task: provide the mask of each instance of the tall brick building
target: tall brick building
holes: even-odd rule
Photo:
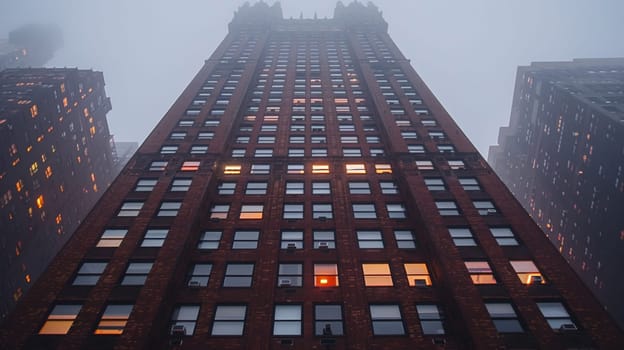
[[[113,159],[109,141],[110,137],[105,114],[112,108],[105,93],[102,73],[75,69],[9,69],[0,73],[0,192],[0,274],[2,281],[0,292],[0,320],[4,319],[15,304],[45,269],[74,231],[113,179]]]
[[[624,218],[621,213],[624,203],[624,82],[624,58],[614,59],[579,59],[569,62],[539,62],[518,69],[510,126],[501,128],[498,144],[490,149],[489,160],[491,165],[560,252],[622,326],[624,326],[624,304],[620,299],[624,292],[624,281],[621,277],[621,269],[624,264]]]
[[[373,5],[337,5],[333,19],[283,19],[279,5],[260,3],[238,9],[227,36],[147,139],[36,287],[28,294],[1,333],[1,342],[15,348],[104,349],[271,349],[544,348],[561,349],[567,347],[614,348],[624,343],[624,336],[458,128],[388,36],[386,23]]]

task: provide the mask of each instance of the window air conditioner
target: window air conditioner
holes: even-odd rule
[[[329,247],[329,246],[328,242],[319,242],[318,247],[320,249],[328,249]]]
[[[174,325],[171,330],[171,335],[179,337],[186,336],[186,327],[182,325]]]
[[[281,287],[290,287],[292,284],[290,279],[281,279],[279,285]]]
[[[197,288],[201,287],[201,285],[200,281],[196,280],[190,280],[188,283],[188,287],[193,288]]]
[[[562,324],[559,329],[560,332],[570,332],[577,331],[578,329],[575,324],[571,323],[565,323],[567,324]]]
[[[425,279],[414,279],[414,282],[415,286],[420,287],[426,287],[427,285],[427,280]]]
[[[288,243],[287,245],[287,249],[290,250],[295,250],[297,248],[295,243]]]

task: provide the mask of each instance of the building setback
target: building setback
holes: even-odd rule
[[[24,299],[1,332],[1,343],[14,348],[103,349],[349,349],[466,348],[493,349],[506,347],[562,349],[566,347],[613,348],[624,343],[624,336],[490,168],[428,89],[387,34],[387,25],[374,5],[338,4],[332,19],[283,19],[279,5],[258,4],[241,6],[230,25],[229,33],[137,152],[33,290]]]
[[[620,300],[624,292],[624,282],[620,276],[624,260],[624,218],[621,213],[624,203],[624,79],[624,59],[582,59],[569,62],[535,63],[518,69],[510,123],[508,127],[501,128],[498,145],[490,149],[489,162],[555,246],[620,324],[624,327],[624,304]]]
[[[104,80],[100,72],[73,69],[9,69],[0,73],[0,209],[0,274],[2,281],[0,292],[0,319],[4,319],[16,303],[45,269],[113,179],[112,167],[113,163],[106,116],[111,107],[104,90]]]
[[[0,39],[0,71],[11,68],[40,67],[44,65],[47,61],[51,59],[55,51],[63,45],[63,36],[60,28],[56,25],[30,24],[21,27],[10,32],[8,39]]]

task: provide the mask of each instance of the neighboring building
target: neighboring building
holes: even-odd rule
[[[432,94],[387,34],[387,26],[376,6],[338,3],[333,19],[283,19],[279,5],[260,3],[238,9],[227,36],[154,130],[47,271],[0,331],[0,343],[13,348],[103,349],[372,349],[445,348],[457,349],[546,348],[616,348],[624,343],[623,334],[486,163]]]
[[[0,39],[0,71],[10,68],[31,67],[39,67],[44,65],[47,61],[51,59],[55,51],[63,45],[63,40],[62,33],[59,27],[54,25],[31,24],[19,28],[9,33],[8,39]]]
[[[114,137],[111,137],[111,146],[113,151],[114,167],[114,173],[116,177],[130,160],[134,154],[137,150],[139,146],[138,142],[120,142],[114,141]]]
[[[11,69],[0,72],[0,185],[0,274],[2,281],[0,292],[0,320],[4,319],[15,304],[45,269],[113,179],[113,161],[110,146],[106,114],[110,109],[110,102],[105,93],[103,76],[100,72],[72,69]]]
[[[620,276],[624,261],[624,164],[624,58],[614,59],[581,59],[570,62],[535,63],[518,69],[510,122],[510,126],[501,128],[498,144],[490,149],[489,160],[491,165],[570,264],[621,325],[624,326],[624,303],[620,300],[624,292],[624,280]]]

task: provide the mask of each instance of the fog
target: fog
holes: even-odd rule
[[[488,146],[497,143],[498,128],[508,123],[517,66],[536,61],[570,60],[574,58],[624,57],[624,40],[620,37],[624,31],[624,0],[534,0],[512,1],[488,0],[376,0],[375,4],[382,10],[391,36],[413,66],[482,154],[486,157]],[[234,11],[245,1],[189,0],[174,1],[120,0],[96,1],[66,0],[47,1],[37,0],[0,0],[0,37],[6,37],[9,31],[23,24],[37,22],[55,22],[64,30],[64,45],[47,65],[51,67],[76,67],[103,71],[113,109],[108,115],[110,128],[117,141],[143,141],[224,37]],[[313,18],[315,11],[319,18],[332,16],[336,1],[322,0],[283,0],[281,4],[285,16]]]

